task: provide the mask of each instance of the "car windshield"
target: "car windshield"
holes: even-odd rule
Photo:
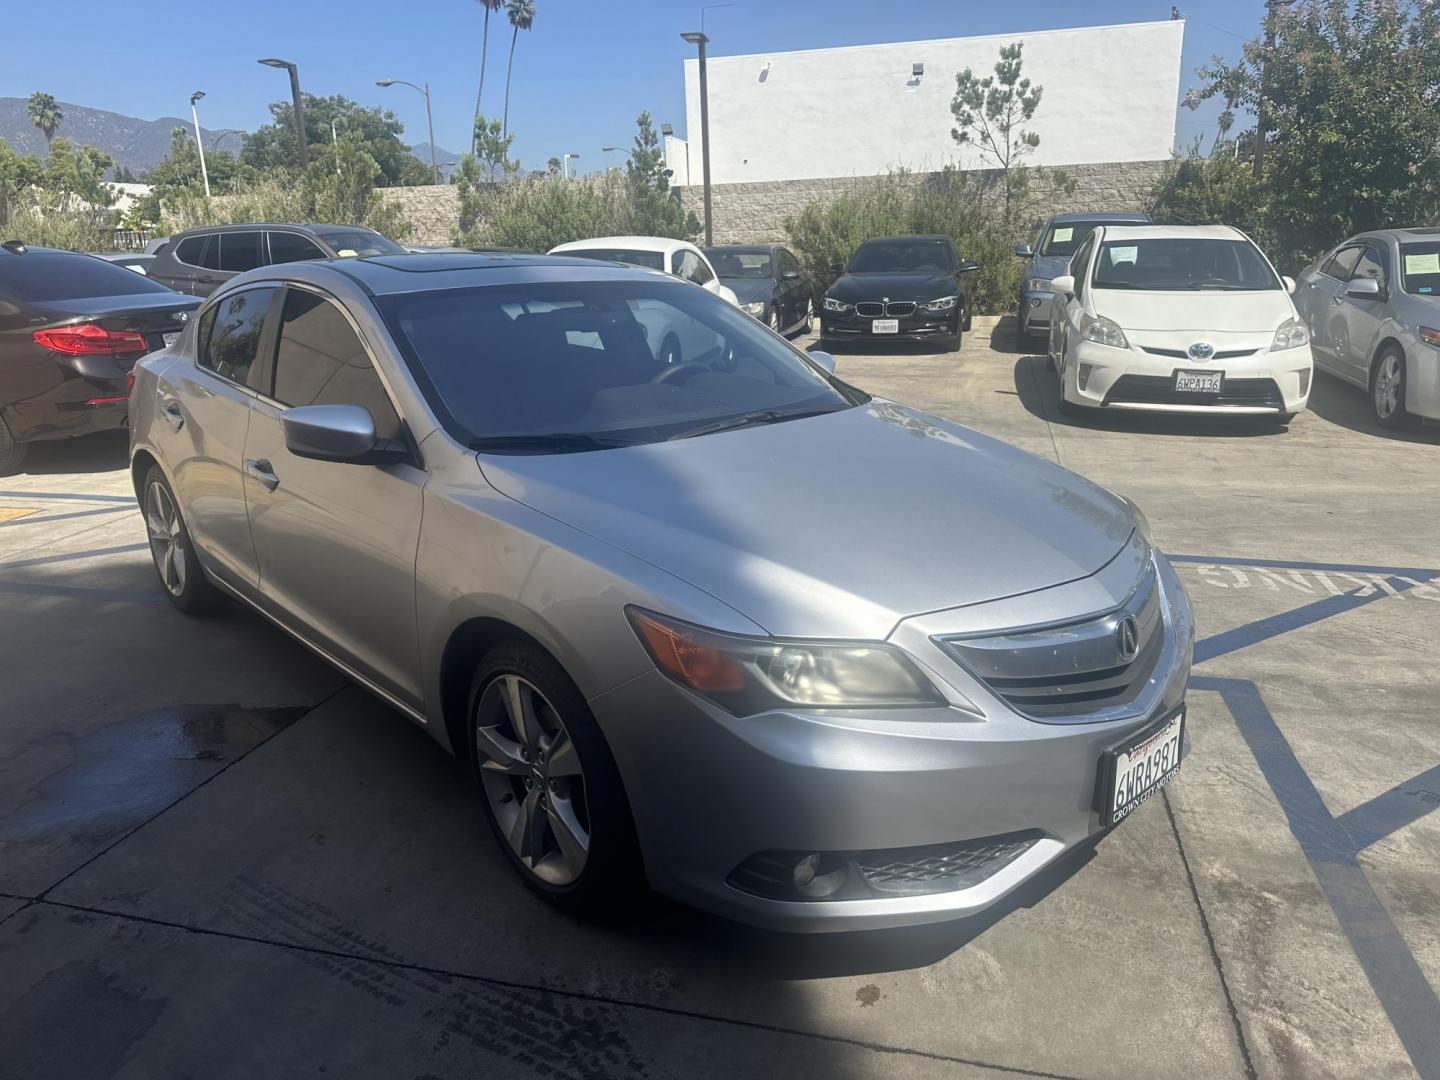
[[[361,228],[318,228],[313,231],[342,257],[407,254],[408,250],[373,230]]]
[[[1400,250],[1403,287],[1405,292],[1425,296],[1440,296],[1440,242],[1402,243]]]
[[[1281,289],[1281,283],[1257,248],[1249,241],[1192,237],[1167,237],[1139,239],[1120,239],[1104,242],[1096,263],[1091,283],[1096,288],[1147,290],[1238,290],[1249,291]]]
[[[559,453],[627,446],[712,433],[724,429],[777,422],[847,408],[868,398],[829,377],[739,309],[699,288],[660,279],[649,281],[479,287],[383,296],[376,301],[428,400],[452,435],[477,450],[501,453]]]
[[[1047,232],[1040,247],[1039,254],[1043,256],[1068,257],[1073,255],[1096,228],[1103,224],[1121,224],[1117,222],[1086,221],[1082,222],[1053,223]]]
[[[866,242],[857,249],[849,265],[849,273],[894,273],[945,272],[953,269],[948,245],[938,240],[916,240],[899,239]]]
[[[664,256],[662,252],[615,248],[586,248],[556,252],[557,255],[570,256],[603,261],[617,262],[647,269],[664,270]]]
[[[739,251],[713,248],[705,250],[717,275],[722,278],[737,279],[770,280],[773,275],[773,262],[771,254],[767,251]]]
[[[114,262],[87,255],[56,252],[31,251],[24,255],[0,257],[0,292],[22,301],[33,302],[64,301],[87,298],[172,292],[167,287]]]

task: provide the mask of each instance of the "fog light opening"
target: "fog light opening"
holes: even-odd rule
[[[1097,365],[1081,362],[1078,367],[1077,380],[1078,389],[1082,391],[1086,390],[1090,376]]]
[[[1302,397],[1308,394],[1310,387],[1312,372],[1308,370],[1302,370],[1299,374],[1299,393]]]
[[[809,898],[818,899],[831,896],[842,888],[848,875],[848,866],[845,860],[837,856],[810,852],[797,860],[792,871],[792,883],[796,891]]]

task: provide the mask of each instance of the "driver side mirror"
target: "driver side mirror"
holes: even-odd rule
[[[957,274],[964,274],[978,271],[979,267],[978,263],[972,260],[963,260],[958,263],[957,270]]]
[[[1075,287],[1075,278],[1071,275],[1066,274],[1052,278],[1050,282],[1050,291],[1057,294],[1065,296],[1073,296]]]
[[[830,265],[831,272],[838,275],[844,273],[845,267],[844,263],[836,262]]]
[[[1373,301],[1381,298],[1384,291],[1381,287],[1379,281],[1374,278],[1362,277],[1353,279],[1346,285],[1346,295],[1350,298]]]
[[[818,351],[811,351],[807,354],[813,362],[828,374],[834,374],[836,366],[836,359],[830,352]]]
[[[782,273],[782,279],[787,280],[796,280],[801,276],[799,272],[794,270],[787,270]]]
[[[1032,258],[1034,255],[1034,251],[1031,245],[1027,243],[1017,245],[1014,249],[1014,254],[1019,257],[1024,258]]]
[[[368,410],[359,405],[330,404],[294,407],[283,411],[280,418],[287,450],[298,457],[338,463],[382,465],[405,459],[408,455],[378,440],[373,420]]]
[[[1281,278],[1282,284],[1287,292],[1291,294],[1295,292],[1297,286],[1294,278],[1287,276],[1282,276]]]

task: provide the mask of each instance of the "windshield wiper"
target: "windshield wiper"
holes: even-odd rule
[[[828,407],[814,409],[789,411],[777,409],[762,410],[727,418],[681,431],[668,437],[667,442],[751,426],[766,424],[820,415],[838,410]]]
[[[467,445],[471,450],[494,453],[520,453],[543,452],[564,453],[581,452],[632,445],[624,440],[607,440],[590,434],[561,432],[557,433],[517,434],[478,437],[468,441]]]
[[[1226,291],[1258,291],[1246,286],[1227,283],[1203,282],[1190,282],[1184,287],[1190,290],[1212,289]]]

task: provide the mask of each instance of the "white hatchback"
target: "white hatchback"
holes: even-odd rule
[[[1313,373],[1309,334],[1291,299],[1294,282],[1277,274],[1269,260],[1243,232],[1228,226],[1104,226],[1096,229],[1071,260],[1069,273],[1051,280],[1060,317],[1051,320],[1049,359],[1059,379],[1061,412],[1072,416],[1087,408],[1274,415],[1285,420],[1306,407]]]

